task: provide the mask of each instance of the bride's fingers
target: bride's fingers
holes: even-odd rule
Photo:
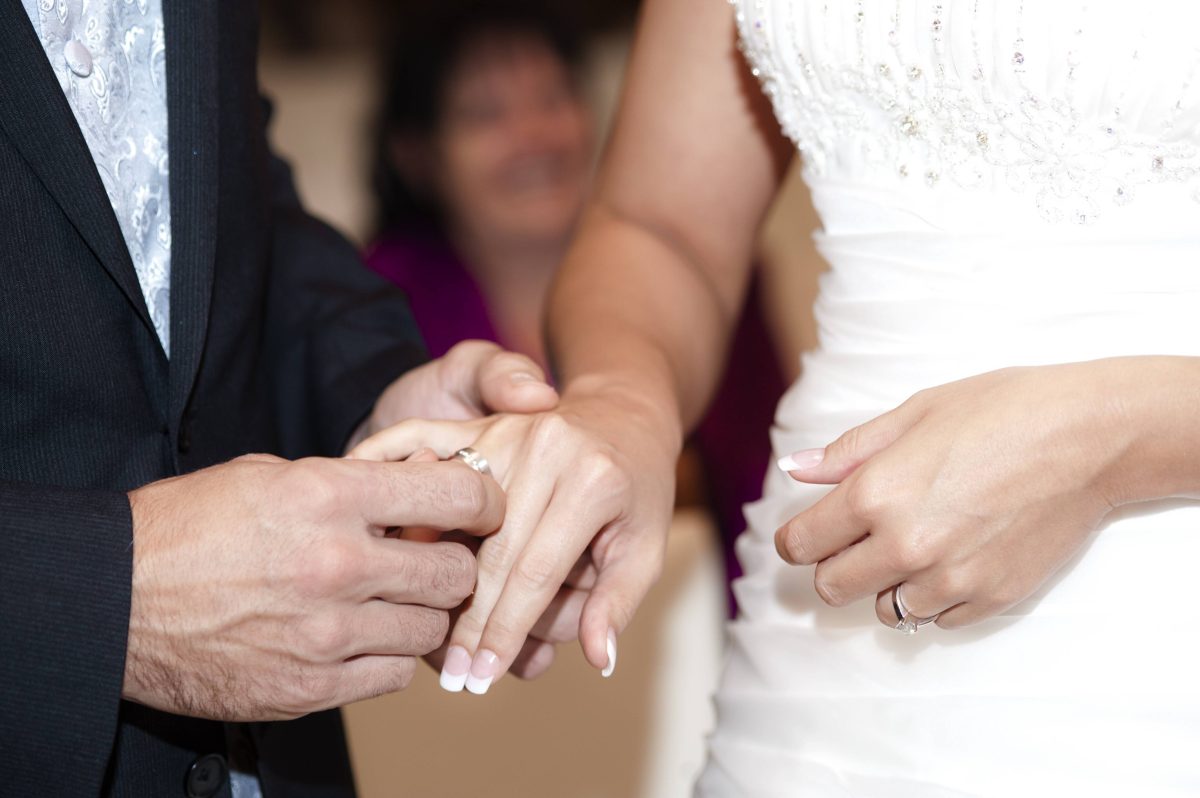
[[[861,539],[870,528],[870,521],[860,514],[861,503],[855,499],[856,481],[851,481],[839,485],[813,505],[791,519],[775,533],[776,550],[785,561],[797,565],[812,565],[830,557]]]
[[[798,481],[813,484],[832,484],[842,482],[865,462],[891,445],[922,418],[928,407],[927,394],[917,394],[899,406],[866,423],[848,430],[823,449],[810,449],[782,458],[777,464]]]
[[[471,445],[486,427],[487,419],[470,421],[436,421],[414,420],[405,421],[387,428],[363,440],[347,454],[347,458],[380,461],[402,461],[424,447],[435,451],[440,459],[448,458],[460,449]]]
[[[580,642],[586,659],[606,677],[611,675],[616,664],[617,638],[630,623],[638,606],[661,574],[665,557],[666,535],[657,534],[657,527],[666,528],[668,521],[665,517],[661,519],[648,518],[642,522],[654,526],[654,534],[633,534],[634,530],[613,528],[603,534],[612,534],[611,543],[598,559],[598,578],[584,607],[580,625]]]
[[[426,447],[418,450],[414,454],[407,458],[405,462],[436,462],[440,460],[436,452],[432,449]]]
[[[969,607],[963,595],[950,595],[943,589],[931,587],[930,583],[917,578],[900,583],[900,595],[903,607],[913,618],[924,619],[936,618],[940,627],[945,617],[952,617],[959,609]],[[890,627],[894,627],[901,621],[897,615],[892,586],[878,592],[875,606],[876,614],[880,622]]]
[[[969,602],[964,602],[948,609],[938,615],[936,625],[947,630],[957,629],[973,625],[998,614],[1007,608],[996,606],[990,606]]]
[[[590,593],[585,590],[580,590],[562,587],[530,631],[531,637],[555,644],[572,642],[578,638],[580,621],[583,608]]]
[[[590,590],[595,584],[598,573],[589,551],[585,551],[568,574],[564,581],[564,585],[581,590]]]
[[[530,631],[550,605],[567,576],[598,531],[614,518],[619,508],[604,499],[605,491],[589,489],[588,476],[573,476],[556,488],[554,496],[526,544],[512,563],[500,597],[488,615],[472,667],[478,691],[482,692],[508,669]],[[581,505],[580,495],[592,497]]]
[[[477,553],[478,571],[475,593],[469,605],[453,626],[450,637],[451,646],[459,651],[447,662],[457,670],[460,663],[467,662],[472,668],[480,655],[479,644],[491,612],[500,598],[513,565],[524,548],[550,502],[555,490],[557,469],[544,459],[535,464],[524,458],[517,461],[508,477],[509,485],[505,518],[500,530],[482,543]],[[471,678],[465,680],[472,692],[485,692],[492,682],[492,678]],[[486,666],[496,674],[494,653],[489,658],[484,656],[477,671]],[[465,678],[468,672],[449,674]],[[515,656],[517,645],[510,654],[509,661]]]
[[[818,563],[813,576],[815,590],[825,603],[834,607],[841,607],[876,594],[902,581],[913,572],[898,566],[891,556],[887,541],[877,536],[869,536],[833,556]]]
[[[1028,597],[1037,586],[1036,582],[1024,583],[1020,576],[1010,573],[1003,575],[994,566],[983,569],[945,564],[934,567],[919,575],[915,585],[906,583],[902,590],[902,596],[906,606],[913,601],[922,612],[933,606],[938,614],[937,625],[945,629],[955,629],[973,625],[1005,612]]]
[[[528,680],[537,678],[549,670],[553,663],[556,655],[556,645],[533,638],[529,638],[515,659],[509,671],[519,678]]]

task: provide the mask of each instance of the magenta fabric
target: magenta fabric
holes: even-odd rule
[[[390,235],[382,238],[367,250],[366,261],[374,271],[402,288],[408,297],[412,312],[432,357],[441,357],[456,343],[466,339],[482,339],[500,343],[478,285],[449,246],[440,239],[398,235]]]
[[[711,408],[692,438],[704,461],[711,501],[721,532],[729,581],[740,575],[740,568],[733,553],[733,542],[745,527],[742,506],[761,497],[763,481],[771,456],[769,432],[775,408],[786,386],[779,361],[760,310],[758,278],[752,282],[731,349],[727,369]],[[504,344],[497,333],[477,283],[447,243],[437,238],[393,234],[382,238],[366,251],[366,260],[372,269],[407,292],[413,313],[432,356],[440,356],[462,339],[477,338]]]

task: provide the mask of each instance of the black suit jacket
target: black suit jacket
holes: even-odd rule
[[[124,240],[82,135],[19,0],[0,0],[0,794],[19,796],[186,796],[188,770],[200,755],[226,752],[224,725],[158,713],[120,700],[130,599],[132,532],[126,491],[151,481],[257,451],[286,455],[335,454],[386,384],[425,357],[402,298],[361,266],[353,249],[337,234],[303,213],[285,167],[269,154],[256,78],[257,19],[251,0],[164,0],[172,213],[171,358],[166,357],[154,333]],[[348,796],[353,790],[339,716],[323,713],[288,724],[256,724],[250,730],[266,796]]]

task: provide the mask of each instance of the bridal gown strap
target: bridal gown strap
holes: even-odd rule
[[[782,129],[797,145],[823,228],[817,243],[829,266],[815,307],[821,346],[803,358],[803,375],[781,402],[772,439],[779,455],[826,444],[846,429],[894,407],[917,390],[997,368],[1145,354],[1200,355],[1200,9],[1191,1],[925,0],[743,0],[735,4],[743,51],[774,107]],[[738,544],[746,576],[735,585],[742,612],[730,629],[730,655],[717,700],[719,718],[699,796],[1179,796],[1200,794],[1200,660],[1195,634],[1197,565],[1200,561],[1200,504],[1160,500],[1126,508],[1110,517],[1083,552],[1038,593],[1000,617],[960,632],[928,627],[910,637],[880,625],[869,600],[845,609],[828,609],[813,592],[811,568],[786,567],[773,551],[773,530],[823,495],[825,488],[798,485],[772,468],[762,500],[747,507],[748,529]]]

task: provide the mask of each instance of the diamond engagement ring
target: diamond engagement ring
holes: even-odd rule
[[[921,618],[911,614],[904,604],[901,595],[901,585],[897,585],[892,590],[892,607],[898,621],[894,628],[908,635],[915,634],[921,626],[937,621],[937,615],[925,618]]]
[[[461,449],[454,453],[453,457],[462,461],[470,467],[481,474],[486,475],[491,475],[491,470],[489,465],[487,459],[474,449],[468,447]]]

